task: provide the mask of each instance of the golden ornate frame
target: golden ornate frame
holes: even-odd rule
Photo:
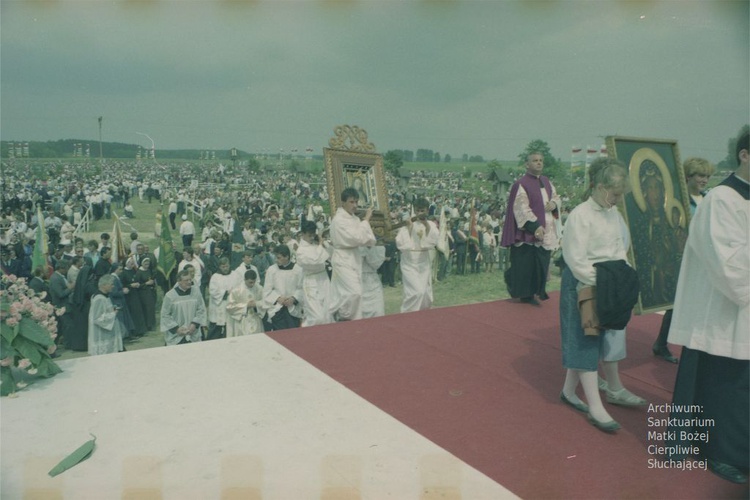
[[[353,187],[360,192],[360,208],[357,213],[362,215],[369,206],[374,207],[370,223],[377,238],[387,238],[390,234],[390,221],[388,211],[388,203],[382,155],[375,153],[375,146],[367,140],[367,131],[356,126],[343,125],[335,127],[334,132],[335,136],[329,140],[329,148],[324,148],[324,158],[331,215],[341,206],[341,193],[345,188]]]
[[[629,227],[632,242],[628,252],[629,261],[637,270],[641,284],[641,293],[635,309],[635,314],[644,314],[669,309],[673,306],[676,277],[679,271],[683,248],[677,248],[685,242],[678,235],[686,234],[690,213],[688,192],[676,140],[669,140],[610,136],[605,139],[609,155],[621,160],[628,169],[632,191],[627,193],[619,207]],[[653,208],[649,213],[648,200],[641,184],[641,168],[646,162],[655,165],[663,187],[663,200],[656,216]],[[654,234],[659,234],[666,239],[656,242]],[[666,267],[670,279],[663,279]],[[656,279],[655,275],[661,275],[661,281]],[[676,220],[673,216],[676,208]]]

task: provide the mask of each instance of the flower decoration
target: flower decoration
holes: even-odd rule
[[[56,311],[53,305],[43,301],[44,294],[38,295],[26,285],[26,281],[13,275],[2,275],[0,285],[0,396],[14,396],[17,389],[23,389],[28,384],[15,381],[14,370],[24,370],[30,375],[50,377],[62,371],[54,362],[51,357],[55,350],[55,339],[57,335],[57,321],[56,317],[64,313],[64,307]]]

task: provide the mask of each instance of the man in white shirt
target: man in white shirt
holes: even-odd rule
[[[172,230],[176,229],[177,204],[174,200],[171,200],[168,207],[168,211],[169,219]]]
[[[182,215],[182,222],[179,229],[179,232],[182,238],[184,248],[192,247],[192,242],[195,232],[195,227],[192,221],[188,220],[187,215]]]

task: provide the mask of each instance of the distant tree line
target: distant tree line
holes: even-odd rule
[[[28,144],[28,158],[68,158],[83,157],[98,158],[100,153],[98,140],[69,139],[64,139],[55,141],[22,141]],[[135,159],[139,149],[139,145],[114,142],[101,142],[101,152],[103,157],[113,159]],[[156,159],[201,159],[201,155],[205,150],[186,149],[164,150],[156,149]],[[0,141],[0,156],[4,159],[9,159],[11,144],[19,145],[19,141]],[[217,160],[231,161],[230,149],[213,151]],[[238,150],[239,158],[243,159],[254,155]],[[147,149],[140,146],[141,153],[145,159]]]

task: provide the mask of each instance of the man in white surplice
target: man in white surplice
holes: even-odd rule
[[[228,258],[222,257],[218,263],[218,272],[212,275],[209,284],[209,296],[208,317],[209,325],[206,340],[213,340],[226,337],[226,328],[227,316],[226,312],[230,291],[237,286],[236,280],[234,275],[230,273],[230,262]]]
[[[351,187],[342,191],[341,198],[342,206],[338,208],[330,227],[330,237],[334,249],[331,260],[333,271],[331,283],[331,313],[337,321],[362,319],[362,259],[359,252],[359,247],[366,246],[371,246],[375,244],[375,237],[369,222],[372,215],[372,207],[367,209],[364,219],[360,220],[356,214],[359,197],[357,191]]]
[[[325,263],[331,258],[330,247],[317,236],[317,225],[312,220],[307,220],[302,223],[300,242],[296,254],[296,264],[302,268],[304,276],[303,281],[304,299],[304,316],[301,327],[328,324],[332,322],[329,302],[330,288],[330,282]]]
[[[417,220],[413,222],[409,218],[405,221],[406,225],[399,229],[396,238],[396,244],[401,254],[401,267],[403,287],[403,300],[400,312],[407,312],[427,309],[431,307],[433,298],[432,287],[432,269],[430,255],[430,250],[435,248],[439,238],[439,232],[434,222],[428,221],[426,217],[429,205],[426,199],[420,198],[415,202],[414,207]]]
[[[288,247],[282,244],[273,249],[277,262],[268,268],[263,289],[263,307],[267,313],[268,321],[274,330],[279,330],[299,327],[303,316],[304,294],[302,287],[303,273],[300,267],[291,262],[291,253]]]
[[[165,294],[162,303],[160,318],[160,329],[165,334],[165,345],[176,345],[201,341],[201,328],[207,324],[207,315],[204,301],[197,287],[193,286],[193,277],[191,269],[184,269],[177,273],[177,283],[170,291]]]
[[[88,351],[91,356],[119,352],[124,350],[122,337],[123,333],[120,321],[116,318],[118,309],[116,309],[109,298],[109,294],[113,289],[115,277],[109,274],[100,278],[98,284],[98,292],[92,297],[88,320]]]
[[[360,252],[363,260],[362,265],[362,285],[363,289],[362,304],[362,312],[363,318],[379,317],[384,315],[384,299],[382,281],[377,271],[385,260],[385,246],[381,245],[377,245],[372,247],[360,247]]]

